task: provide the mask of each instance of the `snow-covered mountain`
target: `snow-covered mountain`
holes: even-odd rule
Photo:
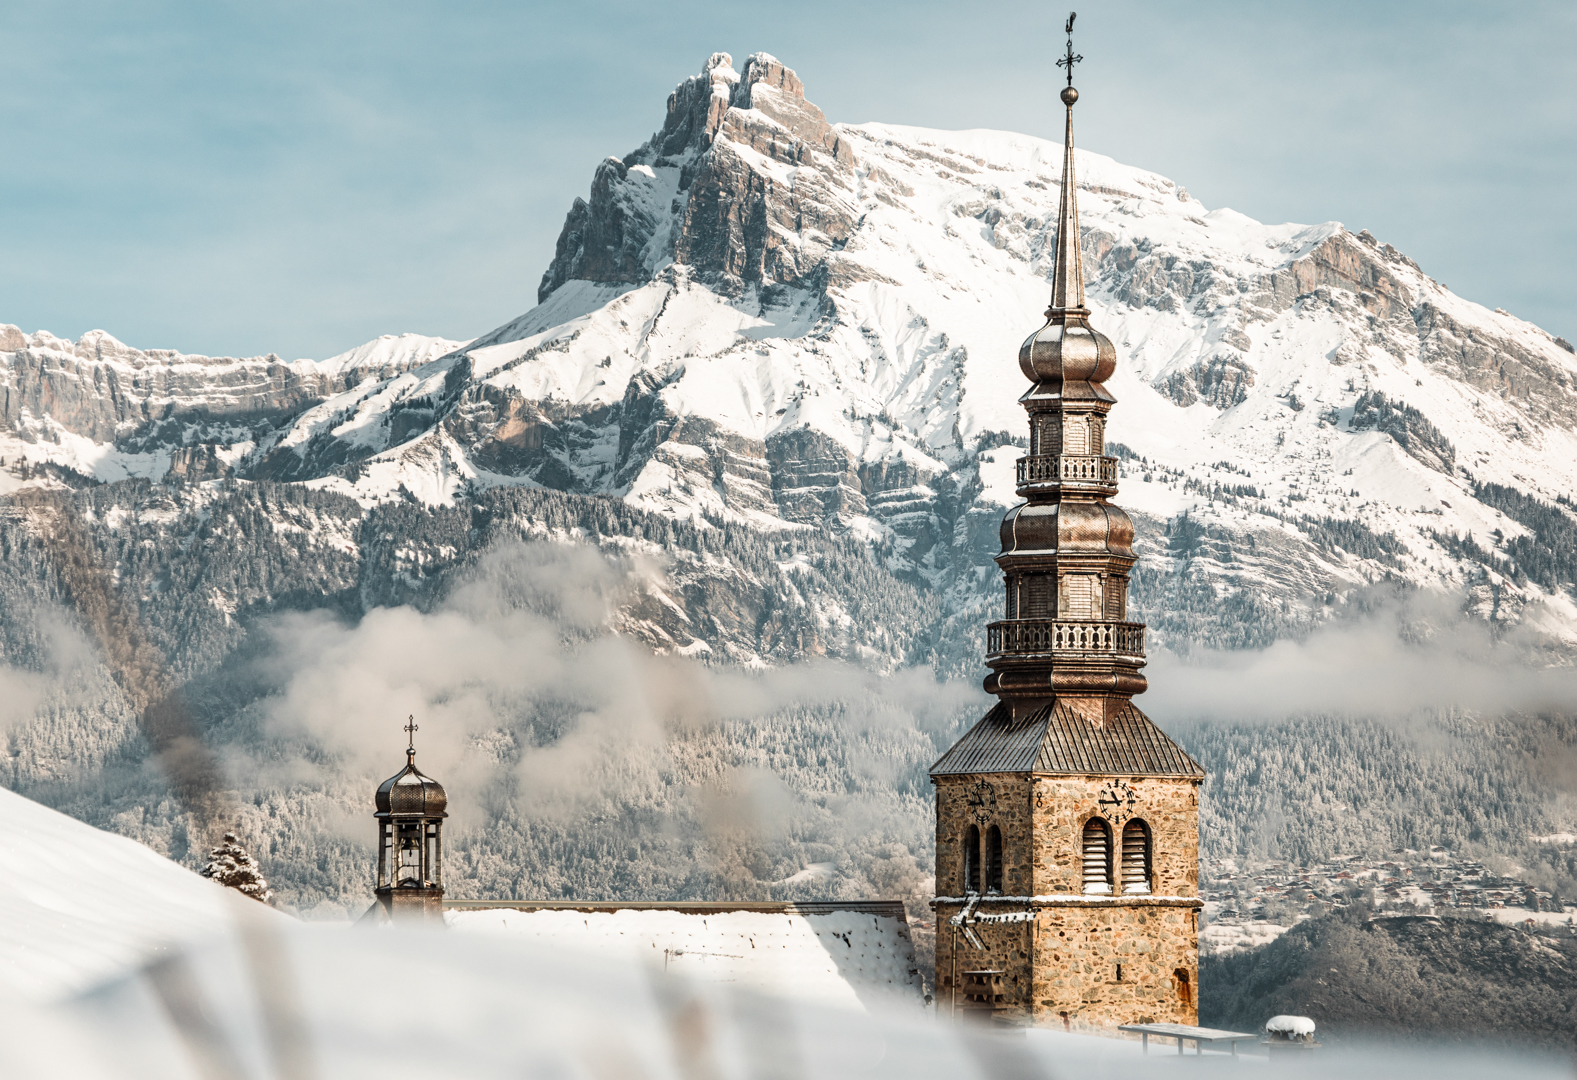
[[[1023,438],[1016,345],[1039,325],[1055,234],[1061,146],[1015,133],[828,124],[790,69],[763,53],[736,69],[721,52],[671,94],[662,126],[641,148],[597,166],[588,200],[575,201],[531,311],[466,345],[411,335],[381,339],[328,361],[220,360],[130,349],[98,331],[75,343],[0,328],[6,461],[57,462],[102,480],[134,475],[287,480],[347,493],[365,504],[403,497],[440,505],[498,484],[612,495],[671,517],[773,530],[826,526],[877,541],[891,570],[945,591],[971,620],[994,586],[982,572]],[[1384,575],[1479,592],[1485,611],[1513,619],[1527,600],[1542,601],[1540,621],[1569,637],[1577,612],[1561,588],[1573,569],[1539,521],[1570,529],[1571,516],[1552,504],[1577,490],[1577,355],[1536,326],[1456,297],[1393,247],[1338,225],[1262,225],[1228,209],[1208,210],[1173,181],[1083,150],[1077,159],[1092,321],[1120,347],[1110,436],[1125,462],[1120,499],[1153,539],[1146,564],[1175,570],[1179,554],[1219,592],[1270,597],[1292,622],[1321,617],[1317,597]],[[1516,552],[1539,548],[1559,565],[1541,574]]]

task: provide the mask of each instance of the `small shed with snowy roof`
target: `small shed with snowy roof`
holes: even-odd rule
[[[741,988],[862,1011],[883,1000],[924,1005],[925,995],[903,905],[895,901],[796,903],[509,901],[444,901],[444,922],[453,930],[464,933],[513,935],[550,940],[556,946],[621,959],[638,958],[649,965],[704,982],[732,983]]]

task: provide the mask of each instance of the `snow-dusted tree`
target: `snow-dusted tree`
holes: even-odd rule
[[[202,871],[202,875],[261,902],[267,903],[273,895],[256,859],[243,847],[234,833],[226,832],[220,846],[212,850],[210,860]]]

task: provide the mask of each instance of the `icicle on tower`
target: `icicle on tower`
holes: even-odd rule
[[[1104,453],[1105,423],[1115,401],[1104,385],[1117,366],[1113,342],[1092,327],[1085,302],[1075,181],[1072,64],[1070,16],[1067,87],[1061,93],[1067,116],[1053,290],[1046,324],[1023,343],[1018,362],[1031,387],[1020,399],[1029,419],[1029,453],[1017,461],[1017,505],[1003,516],[998,563],[1005,577],[1004,618],[987,626],[987,690],[1000,701],[931,768],[936,794],[937,984],[940,1007],[953,1013],[984,1012],[1002,1022],[1088,1029],[1147,1022],[1197,1023],[1198,796],[1204,770],[1131,702],[1145,687],[1144,625],[1126,619],[1134,530],[1129,516],[1107,500],[1117,493],[1117,461]]]

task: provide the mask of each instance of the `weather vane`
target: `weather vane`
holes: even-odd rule
[[[414,716],[413,714],[408,717],[408,724],[402,729],[408,732],[409,738],[408,751],[414,752],[414,734],[419,730],[419,726],[414,723]]]
[[[1082,55],[1075,54],[1071,37],[1074,23],[1076,16],[1076,12],[1070,12],[1065,25],[1065,33],[1067,37],[1066,51],[1065,56],[1056,62],[1058,67],[1067,67],[1067,86],[1072,87],[1074,65],[1083,60]]]

